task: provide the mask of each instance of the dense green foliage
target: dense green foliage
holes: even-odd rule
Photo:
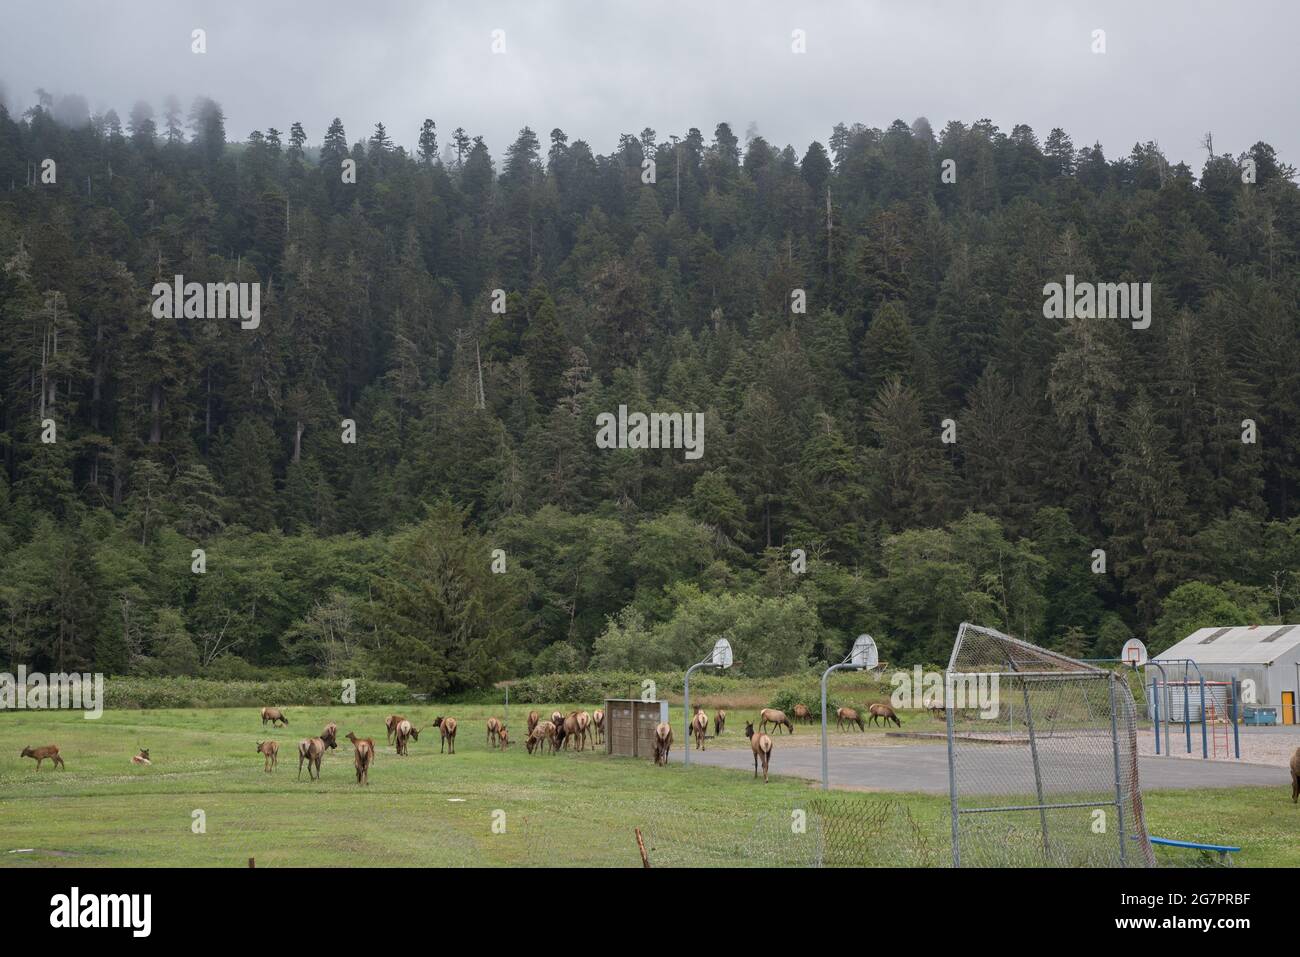
[[[945,661],[957,623],[973,619],[1073,653],[1113,654],[1130,633],[1164,646],[1198,624],[1288,619],[1300,597],[1300,327],[1300,201],[1290,168],[1262,141],[1240,156],[1210,155],[1198,178],[1147,143],[1113,160],[1054,129],[1042,144],[1028,127],[893,122],[886,130],[841,125],[801,155],[718,125],[713,136],[626,135],[608,157],[554,129],[548,149],[526,128],[496,166],[483,140],[455,130],[443,159],[430,121],[410,155],[382,127],[352,146],[337,119],[313,149],[300,123],[228,143],[219,105],[201,99],[185,124],[174,102],[157,122],[149,105],[59,124],[51,101],[17,119],[0,111],[0,442],[0,659],[54,669],[85,667],[149,675],[217,674],[285,667],[320,676],[366,675],[436,692],[478,688],[505,676],[599,668],[666,672],[698,658],[724,633],[752,676],[796,671],[870,630],[891,662]],[[1153,283],[1153,324],[1141,331],[1118,319],[1044,319],[1042,287],[1064,277]],[[705,413],[705,455],[596,448],[594,416],[618,408]],[[196,282],[261,282],[261,325],[243,330],[237,320],[153,318],[150,289],[177,274]],[[1256,421],[1259,443],[1242,443],[1242,420]],[[956,421],[958,442],[940,442],[942,420]],[[941,182],[942,160],[956,160],[957,182]],[[57,160],[56,182],[40,182],[44,159]],[[807,313],[791,312],[793,290],[807,293]],[[356,444],[340,441],[345,418],[356,422]],[[191,572],[195,548],[206,551],[206,573]],[[56,423],[57,442],[41,442],[44,419]],[[492,550],[504,550],[505,574],[492,573]],[[343,182],[342,161],[356,161],[356,183]]]

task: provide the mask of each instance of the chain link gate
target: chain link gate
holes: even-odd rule
[[[1127,683],[1112,673],[984,627],[961,624],[945,676],[945,698],[954,866],[1141,867],[1156,864],[1145,826],[1137,763],[1137,712]]]

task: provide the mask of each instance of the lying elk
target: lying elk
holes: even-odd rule
[[[501,730],[503,726],[501,721],[496,717],[489,717],[486,722],[487,736],[487,740],[490,747],[496,747],[498,743]]]
[[[531,710],[528,715],[527,724],[527,734],[531,735],[533,731],[537,726],[540,718],[539,713],[535,710]]]
[[[54,766],[67,769],[60,755],[60,749],[56,744],[36,748],[24,747],[21,752],[20,757],[31,757],[37,761],[37,770],[39,770],[42,762],[47,758],[53,761]]]
[[[718,709],[715,714],[714,723],[715,737],[721,736],[725,728],[727,713],[724,709]]]
[[[868,711],[870,716],[869,720],[871,724],[876,724],[878,719],[882,719],[886,728],[891,720],[897,726],[901,728],[901,722],[897,716],[893,708],[889,705],[881,703],[869,704]]]
[[[144,748],[140,748],[139,753],[131,757],[131,763],[146,766],[151,765],[149,754],[149,750]]]
[[[408,743],[411,739],[418,741],[419,729],[415,728],[408,719],[403,718],[398,724],[395,730],[396,754],[404,756],[408,754]]]
[[[270,773],[278,764],[278,743],[273,740],[262,742],[257,742],[256,752],[264,755],[264,771]]]
[[[358,739],[353,732],[349,732],[347,736],[354,746],[354,766],[358,785],[363,784],[368,785],[368,771],[374,759],[375,752],[373,739]]]
[[[859,714],[857,710],[849,707],[841,707],[837,709],[837,730],[843,730],[843,725],[848,724],[851,730],[853,725],[857,726],[859,731],[865,731],[865,722]]]
[[[670,751],[673,741],[673,734],[671,726],[665,722],[656,725],[654,744],[654,761],[657,766],[667,766]]]
[[[695,746],[697,750],[703,750],[709,723],[707,715],[702,708],[698,708],[691,722],[691,727],[692,733],[695,739]]]
[[[794,704],[792,711],[793,721],[801,723],[811,723],[813,719],[810,709],[802,703]]]
[[[398,724],[405,720],[405,716],[396,714],[392,714],[386,717],[385,722],[387,733],[387,740],[389,744],[393,743],[394,738]]]
[[[777,728],[785,727],[792,735],[794,730],[793,725],[784,712],[776,709],[768,708],[760,710],[760,731],[766,733],[769,723]]]
[[[551,721],[539,721],[530,732],[526,740],[525,745],[529,755],[533,754],[535,750],[540,753],[545,742],[550,742],[554,751],[556,728]]]
[[[449,754],[455,754],[455,738],[457,726],[457,722],[455,718],[438,716],[432,724],[441,729],[441,741],[440,754],[445,746]]]
[[[319,780],[321,760],[326,749],[337,749],[337,744],[335,738],[316,737],[300,741],[298,748],[300,759],[298,778],[300,780],[304,761],[306,761],[309,774],[309,780],[312,779],[312,768],[315,767],[315,780]]]
[[[600,744],[604,742],[605,719],[605,712],[600,709],[595,709],[592,714],[592,722],[594,730],[594,734],[595,744]]]
[[[261,709],[261,716],[263,727],[269,722],[275,727],[283,725],[287,726],[288,722],[287,717],[279,709],[271,707],[265,707]]]
[[[752,722],[747,722],[745,734],[750,741],[754,757],[754,777],[757,778],[759,762],[761,757],[764,782],[768,782],[769,765],[773,746],[772,739],[765,733],[760,732],[756,734]]]

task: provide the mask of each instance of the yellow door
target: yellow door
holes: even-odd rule
[[[1295,724],[1295,692],[1285,691],[1281,693],[1281,712],[1282,724],[1289,725]]]

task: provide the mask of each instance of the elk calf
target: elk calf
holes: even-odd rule
[[[499,730],[498,734],[499,740],[499,747],[503,750],[509,748],[509,741],[508,730],[503,724]]]
[[[654,761],[657,766],[667,766],[670,751],[673,741],[673,735],[671,726],[664,722],[658,724],[655,729],[654,752]]]
[[[773,745],[770,736],[765,733],[760,732],[756,734],[752,723],[747,722],[745,734],[750,741],[754,757],[754,777],[757,778],[759,762],[761,758],[764,783],[768,783],[768,773],[771,754]]]
[[[31,757],[37,761],[37,771],[45,759],[51,759],[56,767],[66,768],[57,745],[49,745],[36,748],[28,746],[23,748],[20,757]]]
[[[556,727],[551,721],[539,721],[529,734],[525,742],[527,751],[531,756],[535,751],[540,754],[544,743],[550,742],[552,751],[556,750],[555,745]]]
[[[502,726],[500,719],[493,717],[489,717],[486,722],[487,736],[487,740],[490,747],[497,747]]]
[[[287,726],[288,722],[287,718],[279,709],[271,707],[263,707],[261,710],[261,716],[263,727],[270,721],[273,727],[284,725]]]
[[[257,743],[257,753],[264,754],[264,772],[271,773],[274,768],[278,766],[278,743],[272,740]]]
[[[457,726],[456,718],[438,716],[433,723],[434,727],[439,727],[441,731],[441,739],[440,754],[446,747],[446,753],[455,754],[455,738]]]

